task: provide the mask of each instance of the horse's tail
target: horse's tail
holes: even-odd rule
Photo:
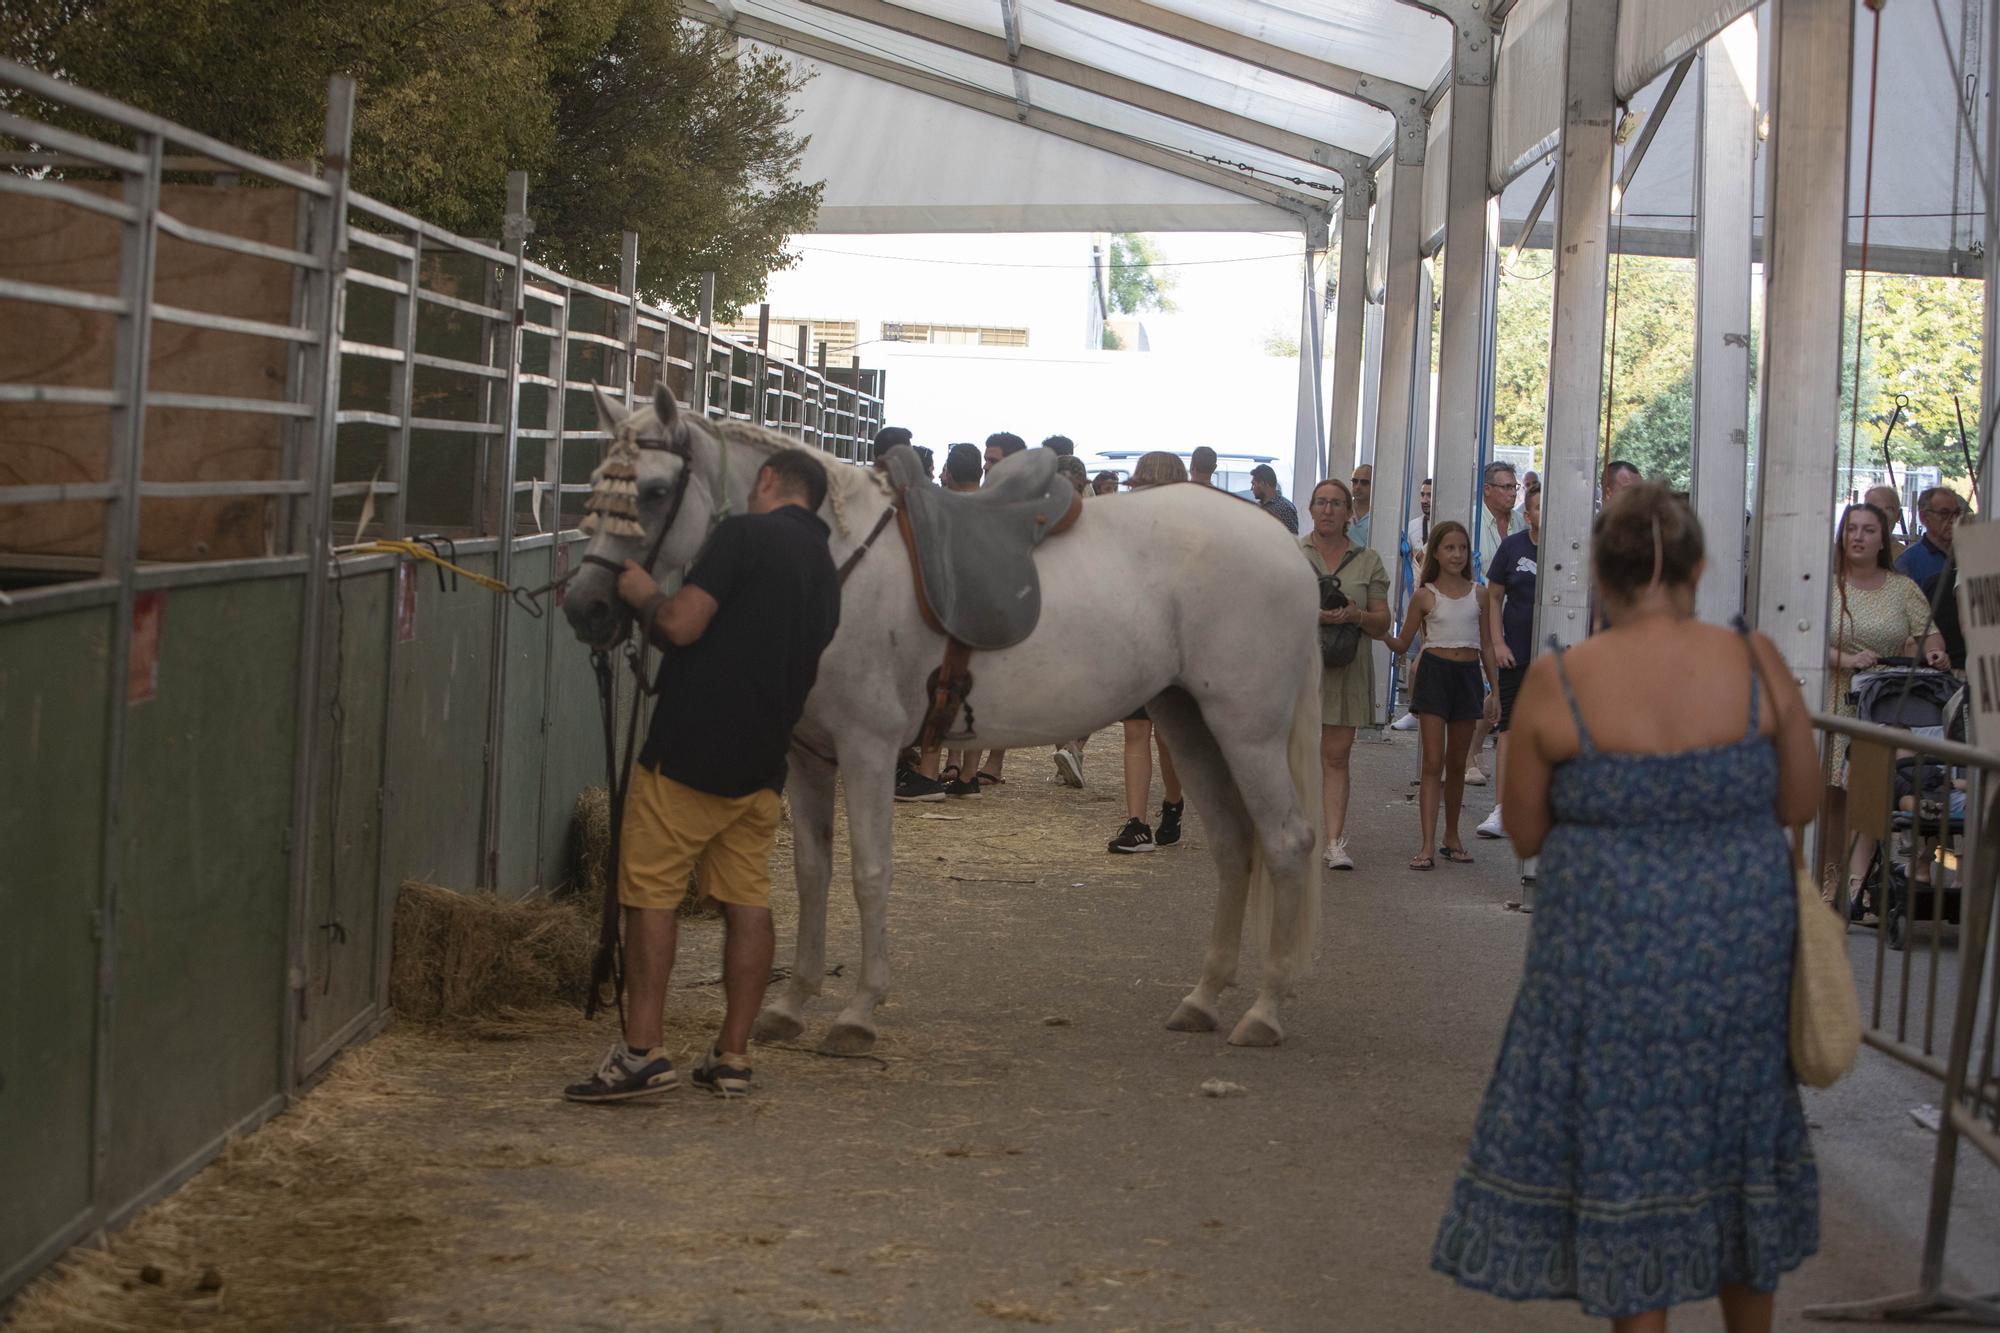
[[[1299,809],[1311,834],[1297,915],[1289,922],[1272,921],[1275,893],[1261,837],[1252,839],[1248,916],[1254,937],[1264,940],[1268,958],[1284,954],[1285,972],[1294,982],[1310,977],[1320,927],[1322,863],[1320,852],[1325,840],[1320,747],[1322,666],[1316,636],[1309,641],[1311,651],[1294,699],[1287,744],[1287,760]]]

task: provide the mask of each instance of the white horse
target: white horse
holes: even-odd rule
[[[1179,1031],[1215,1031],[1220,993],[1233,984],[1247,904],[1264,953],[1257,996],[1228,1039],[1238,1045],[1275,1045],[1283,1038],[1279,1002],[1310,969],[1319,924],[1320,830],[1318,591],[1310,566],[1282,527],[1252,505],[1204,486],[1179,485],[1089,500],[1076,527],[1036,549],[1043,601],[1037,629],[1019,646],[972,657],[974,734],[948,733],[948,746],[1013,749],[1068,741],[1145,707],[1167,738],[1211,846],[1221,885],[1202,976],[1166,1024]],[[832,556],[838,565],[877,534],[844,583],[839,631],[824,655],[796,735],[787,787],[800,909],[794,972],[757,1021],[759,1040],[795,1038],[824,977],[825,917],[831,872],[836,766],[844,773],[854,891],[862,924],[862,962],[853,994],[825,1038],[823,1050],[854,1054],[876,1041],[875,1010],[889,989],[887,918],[896,755],[916,738],[927,707],[926,683],[946,645],[921,617],[909,559],[895,525],[877,526],[893,495],[882,474],[816,454],[827,465]],[[636,461],[640,535],[594,534],[564,602],[578,638],[598,646],[616,642],[630,621],[616,601],[611,570],[659,542],[654,575],[689,565],[720,514],[742,511],[764,457],[796,443],[762,427],[697,418],[660,390],[652,406],[629,414],[599,393],[600,420]]]

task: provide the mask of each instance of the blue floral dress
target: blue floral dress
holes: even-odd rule
[[[1787,1049],[1796,906],[1788,842],[1773,813],[1778,777],[1775,743],[1758,735],[1755,682],[1746,738],[1730,745],[1674,754],[1612,754],[1595,749],[1556,649],[1557,668],[1582,742],[1579,754],[1553,772],[1550,799],[1555,821],[1540,855],[1537,902],[1523,980],[1434,1251],[1432,1266],[1466,1286],[1511,1299],[1575,1298],[1587,1314],[1614,1319],[1714,1296],[1724,1284],[1767,1290],[1818,1247],[1817,1174]]]

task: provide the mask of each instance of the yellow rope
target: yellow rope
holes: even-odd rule
[[[524,587],[511,586],[497,579],[472,571],[444,558],[422,543],[400,539],[380,539],[370,542],[339,548],[338,554],[393,554],[431,563],[488,590],[510,598],[537,617],[542,613],[534,600],[534,594]]]

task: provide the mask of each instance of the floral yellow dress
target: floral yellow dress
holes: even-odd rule
[[[1375,722],[1375,683],[1373,641],[1364,637],[1352,662],[1344,668],[1326,668],[1321,677],[1322,726],[1371,727]],[[1355,547],[1355,555],[1340,572],[1342,590],[1352,605],[1364,609],[1375,601],[1387,602],[1389,583],[1387,571],[1376,551],[1365,547]],[[1332,572],[1308,536],[1299,540],[1302,550],[1318,576]]]
[[[1868,650],[1881,657],[1902,655],[1909,641],[1920,640],[1930,619],[1929,604],[1917,584],[1905,575],[1891,571],[1878,589],[1836,584],[1833,612],[1834,621],[1833,646],[1844,654]],[[1836,716],[1855,717],[1857,710],[1849,698],[1853,670],[1829,669],[1823,710]],[[1841,785],[1845,745],[1829,746],[1827,770],[1829,785]]]

